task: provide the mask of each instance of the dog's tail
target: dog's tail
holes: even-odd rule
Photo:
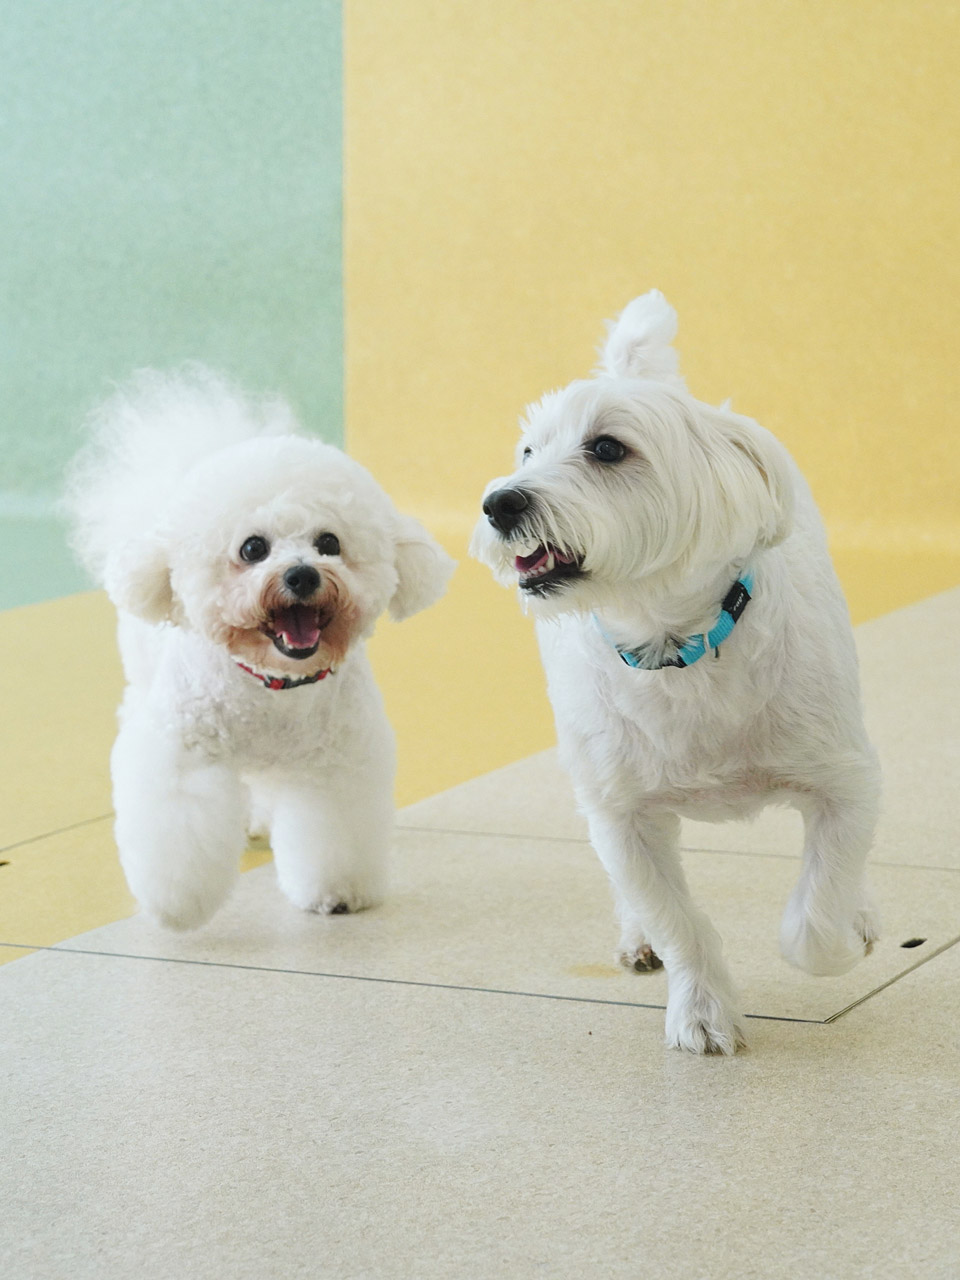
[[[678,357],[672,343],[677,331],[677,317],[675,311],[659,290],[652,290],[630,302],[615,321],[607,322],[607,338],[601,350],[600,372],[619,377],[647,378],[684,385],[678,369]]]
[[[72,525],[72,548],[97,581],[102,581],[108,556],[155,525],[183,476],[201,459],[251,437],[298,431],[290,409],[282,400],[248,398],[222,376],[193,363],[169,374],[147,369],[137,373],[92,413],[87,424],[88,440],[69,468],[63,507]]]

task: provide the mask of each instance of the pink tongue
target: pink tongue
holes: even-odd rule
[[[540,546],[530,556],[517,556],[515,560],[515,567],[519,573],[525,573],[537,567],[547,559],[549,552],[547,548]]]
[[[294,605],[276,612],[273,625],[276,632],[282,635],[288,648],[299,649],[312,648],[319,641],[320,629],[317,623],[317,614],[315,609],[301,605]]]

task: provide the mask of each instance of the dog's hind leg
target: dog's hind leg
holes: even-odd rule
[[[620,964],[630,971],[640,973],[658,970],[664,966],[648,940],[646,928],[628,903],[617,895],[617,916],[620,923],[620,939],[617,955]]]
[[[731,1054],[745,1042],[734,984],[722,956],[720,939],[708,918],[694,906],[681,866],[678,845],[680,823],[676,815],[664,811],[629,813],[585,805],[592,843],[607,871],[621,905],[621,919],[636,930],[642,920],[647,942],[661,959],[668,975],[669,991],[666,1020],[666,1043],[695,1052]]]
[[[195,929],[211,917],[226,898],[236,878],[245,842],[246,791],[233,768],[185,748],[176,734],[151,722],[143,715],[127,715],[114,746],[111,761],[116,818],[115,831],[121,863],[130,888],[145,912],[170,929]]]
[[[870,952],[879,934],[878,920],[865,882],[864,865],[873,837],[878,808],[879,776],[875,762],[867,757],[859,766],[838,768],[831,792],[804,798],[805,842],[802,874],[784,912],[780,933],[781,952],[786,960],[809,973],[822,976],[843,974]]]

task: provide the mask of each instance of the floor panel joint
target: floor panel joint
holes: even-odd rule
[[[665,1004],[603,999],[602,998],[484,987],[461,984],[449,984],[418,980],[252,965],[231,962],[108,952],[57,945],[47,946],[25,943],[0,942],[0,946],[63,954],[93,956],[252,972],[270,973],[431,989],[599,1005],[664,1011]],[[821,1025],[830,1020],[752,1013],[745,1013],[744,1017],[759,1020]]]
[[[960,934],[944,943],[929,954],[912,965],[893,976],[888,980],[850,1003],[824,1020],[824,1024],[828,1025],[833,1023],[873,997],[898,982],[904,977],[922,967],[960,942]]]

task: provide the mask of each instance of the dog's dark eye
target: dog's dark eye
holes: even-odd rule
[[[240,548],[240,558],[248,563],[254,563],[263,560],[269,553],[269,544],[263,536],[255,535],[248,538]]]
[[[341,549],[339,540],[336,535],[326,532],[319,535],[314,544],[318,554],[325,556],[335,556],[339,555]]]
[[[619,462],[626,455],[626,447],[619,441],[611,437],[601,436],[587,444],[588,449],[598,461],[607,464]]]
[[[532,449],[528,446],[524,448],[522,456],[524,462],[532,456]]]

